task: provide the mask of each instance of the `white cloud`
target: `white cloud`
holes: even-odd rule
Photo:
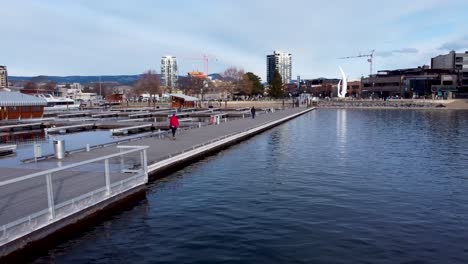
[[[419,25],[410,26],[399,23],[403,19],[411,19],[415,15],[447,5],[446,1],[432,0],[419,0],[408,2],[403,0],[387,1],[340,1],[336,0],[320,1],[242,1],[181,1],[176,4],[160,3],[153,1],[140,1],[136,4],[125,1],[98,1],[60,2],[45,1],[40,4],[18,1],[10,1],[3,4],[6,8],[8,26],[0,29],[0,35],[8,35],[9,42],[0,42],[0,49],[9,51],[0,64],[8,64],[11,75],[40,74],[54,75],[77,74],[117,74],[138,73],[150,68],[159,70],[159,57],[168,53],[178,56],[182,73],[195,68],[203,69],[201,61],[184,59],[208,54],[218,59],[210,64],[212,71],[221,71],[232,64],[265,77],[265,56],[277,48],[293,52],[293,74],[307,78],[323,76],[338,76],[337,65],[342,64],[353,78],[368,73],[368,64],[365,59],[343,61],[336,58],[366,53],[375,48],[378,56],[376,66],[386,68],[407,65],[426,53],[427,49],[436,50],[435,46],[427,47],[425,42],[410,38]]]

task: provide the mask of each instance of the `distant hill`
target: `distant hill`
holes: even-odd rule
[[[211,77],[212,80],[223,80],[223,78],[221,74],[217,73],[212,73],[214,74],[210,74],[207,76]]]
[[[84,84],[96,82],[116,82],[122,84],[131,84],[137,81],[140,75],[118,75],[96,76],[44,76],[43,75],[39,76],[30,77],[24,76],[8,76],[9,81],[22,81],[43,82],[52,81],[58,83],[79,83]]]
[[[61,84],[66,83],[75,83],[86,84],[98,82],[115,82],[126,85],[132,84],[136,82],[141,75],[118,75],[96,76],[49,76],[41,75],[39,76],[8,76],[9,81],[15,82],[28,81],[37,83],[41,83],[51,81]],[[213,80],[219,80],[224,78],[218,73],[214,73],[209,75]],[[186,77],[184,76],[178,76],[181,77]]]

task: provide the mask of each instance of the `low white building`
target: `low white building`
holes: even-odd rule
[[[96,93],[88,92],[82,92],[82,89],[70,88],[69,89],[65,88],[61,88],[62,95],[67,98],[74,99],[72,100],[89,101],[94,101],[98,99],[98,95]]]

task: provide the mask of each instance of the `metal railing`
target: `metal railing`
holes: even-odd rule
[[[147,146],[118,146],[119,152],[101,157],[75,163],[31,174],[0,182],[0,242],[0,246],[95,205],[131,189],[144,184],[148,183]]]

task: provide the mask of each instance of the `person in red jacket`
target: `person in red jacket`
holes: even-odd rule
[[[172,130],[173,140],[175,140],[175,137],[176,131],[179,126],[179,121],[175,113],[174,113],[170,119],[170,129]]]

